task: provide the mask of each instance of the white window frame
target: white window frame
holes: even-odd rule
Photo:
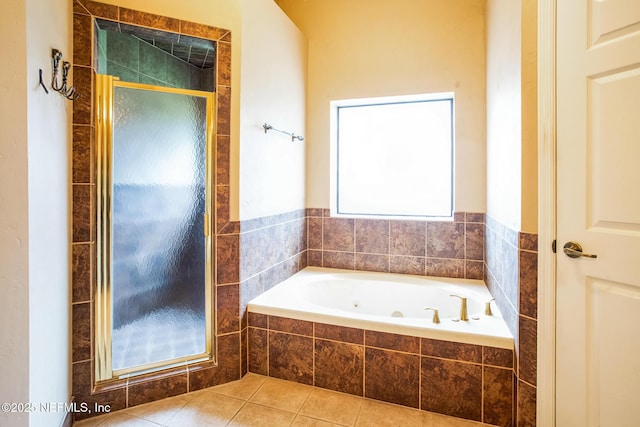
[[[418,220],[422,219],[437,220],[452,220],[454,212],[455,190],[455,97],[453,92],[442,92],[437,93],[382,97],[336,100],[330,102],[330,210],[331,216],[339,217],[383,219],[413,219]],[[439,101],[451,101],[451,174],[450,215],[446,216],[418,215],[405,215],[340,213],[338,205],[338,147],[339,123],[338,116],[340,107],[351,107],[387,104]]]

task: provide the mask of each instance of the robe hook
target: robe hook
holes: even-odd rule
[[[62,84],[58,86],[58,74],[60,67],[60,62],[63,56],[62,52],[57,49],[52,49],[52,81],[51,85],[52,89],[62,94],[67,99],[74,101],[80,97],[80,95],[73,86],[67,88],[67,83],[69,71],[71,68],[71,63],[63,60],[61,69],[62,75]],[[46,88],[42,82],[42,77],[40,82],[47,92]]]

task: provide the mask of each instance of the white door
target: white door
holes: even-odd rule
[[[620,427],[640,425],[640,0],[557,0],[557,285],[556,423],[557,427],[586,426]],[[595,254],[598,258],[571,258],[563,253],[563,245],[572,241],[582,245],[584,253]]]

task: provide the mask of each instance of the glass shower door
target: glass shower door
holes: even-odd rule
[[[103,194],[99,195],[102,202],[101,244],[103,264],[100,285],[106,299],[101,305],[103,318],[109,325],[103,346],[105,351],[103,379],[170,365],[192,359],[206,358],[211,356],[211,240],[209,235],[210,177],[209,147],[211,115],[213,98],[211,93],[173,89],[113,81],[108,94],[113,97],[104,110],[109,110],[111,117],[106,117],[109,143],[103,144],[101,170]]]

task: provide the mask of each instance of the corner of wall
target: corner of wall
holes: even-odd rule
[[[28,210],[27,103],[26,90],[28,86],[26,53],[27,43],[26,2],[11,2],[3,6],[3,12],[0,16],[0,34],[5,41],[3,52],[10,61],[6,61],[0,69],[0,91],[3,95],[0,104],[0,116],[3,122],[11,126],[0,126],[0,224],[0,289],[2,295],[0,299],[0,376],[5,387],[0,387],[0,402],[24,402],[29,400],[29,364],[24,362],[29,358],[28,334],[29,330],[29,275]],[[28,426],[28,414],[19,414],[0,412],[0,425]]]
[[[514,338],[515,356],[514,374],[516,390],[517,426],[535,426],[536,411],[537,341],[537,318],[538,294],[537,273],[538,241],[537,234],[527,233],[514,230],[487,215],[485,237],[485,282],[496,302]]]

